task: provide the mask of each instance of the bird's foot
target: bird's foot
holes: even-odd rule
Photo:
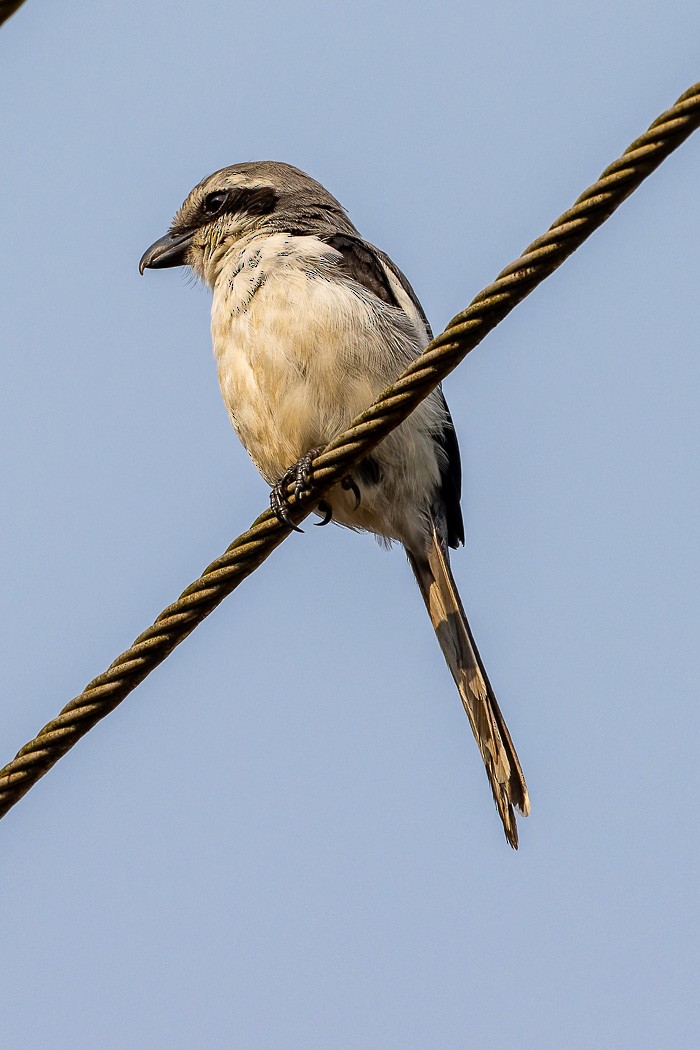
[[[332,521],[333,515],[332,509],[326,500],[321,500],[316,508],[319,513],[323,514],[323,520],[314,522],[315,525],[321,527],[327,525]]]
[[[359,508],[361,501],[361,493],[357,484],[351,475],[347,475],[341,482],[341,488],[352,491],[355,497],[355,511]],[[313,523],[318,526],[324,526],[330,523],[333,519],[333,513],[331,505],[325,500],[321,500],[316,508],[319,513],[323,514],[323,520]]]
[[[361,495],[360,490],[352,475],[346,475],[341,482],[341,487],[347,491],[352,491],[355,498],[355,511],[359,508],[361,501]]]
[[[293,493],[297,500],[312,489],[311,480],[312,476],[311,463],[321,450],[315,448],[310,450],[295,463],[285,470],[282,475],[272,488],[270,496],[270,503],[272,511],[279,520],[297,532],[304,532],[292,520],[289,514],[289,507],[287,491],[289,485],[294,484]],[[328,515],[329,509],[325,503],[323,507],[324,514]],[[327,524],[329,518],[320,524]]]

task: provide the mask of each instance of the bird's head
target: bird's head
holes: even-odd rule
[[[149,247],[140,260],[139,270],[187,265],[213,288],[228,251],[242,239],[260,231],[321,235],[327,232],[356,233],[339,202],[316,181],[297,168],[278,162],[249,162],[224,168],[201,181],[189,194],[174,218],[168,233]]]

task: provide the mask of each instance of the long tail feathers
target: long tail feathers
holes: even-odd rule
[[[524,816],[529,813],[530,806],[527,788],[519,761],[507,727],[490,684],[473,638],[450,567],[447,553],[442,547],[434,524],[430,547],[423,557],[407,552],[446,661],[456,683],[482,757],[507,840],[515,850],[519,844],[514,805]]]

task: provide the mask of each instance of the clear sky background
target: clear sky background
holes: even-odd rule
[[[300,1048],[304,1050],[698,1047],[698,738],[700,673],[698,548],[700,135],[675,154],[578,253],[470,356],[444,387],[463,448],[467,547],[452,560],[476,636],[523,761],[534,807],[515,854],[506,845],[470,731],[402,552],[332,527],[294,536],[112,715],[82,741],[0,824],[2,866],[0,1027],[4,1045],[31,1048]],[[607,2],[395,3],[96,3],[30,0],[0,31],[0,435],[1,765],[136,636],[266,506],[267,490],[232,433],[218,393],[208,330],[209,294],[176,271],[137,275],[138,260],[200,177],[240,159],[285,159],[315,175],[344,203],[364,236],[386,249],[410,277],[437,331],[700,75],[700,4]]]

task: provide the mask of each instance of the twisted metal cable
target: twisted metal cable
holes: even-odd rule
[[[5,22],[21,7],[25,0],[0,0],[0,26]]]
[[[525,296],[547,277],[599,227],[637,186],[700,125],[700,82],[692,87],[613,163],[542,236],[536,240],[463,310],[367,411],[358,417],[347,431],[337,437],[313,461],[313,491],[298,500],[291,499],[290,515],[298,525],[311,511],[326,492],[337,483],[422,401]],[[85,734],[119,704],[232,591],[263,562],[291,531],[267,510],[193,583],[103,673],[93,680],[0,771],[0,818]]]

